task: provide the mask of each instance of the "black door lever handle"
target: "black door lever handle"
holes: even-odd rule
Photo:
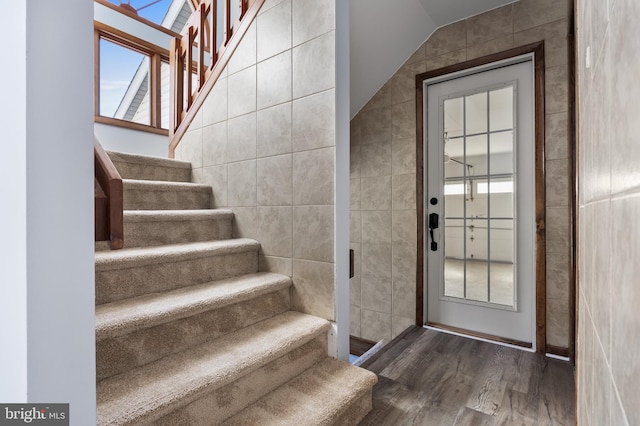
[[[432,213],[430,214],[429,215],[429,232],[431,240],[431,244],[430,245],[431,251],[437,251],[438,247],[437,242],[435,242],[434,233],[434,229],[437,229],[439,226],[439,217],[437,213]]]

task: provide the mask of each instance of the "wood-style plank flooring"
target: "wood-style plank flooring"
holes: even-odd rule
[[[379,356],[362,366],[378,374],[379,380],[373,391],[373,409],[359,425],[471,425],[475,426],[496,425],[574,425],[574,382],[573,367],[570,363],[545,357],[541,355],[422,328],[417,326],[394,342]]]

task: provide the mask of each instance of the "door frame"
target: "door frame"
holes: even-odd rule
[[[416,75],[416,187],[417,221],[417,257],[416,280],[416,325],[424,326],[424,274],[425,270],[424,247],[425,234],[424,229],[424,128],[424,81],[450,74],[464,72],[473,68],[479,67],[533,53],[534,82],[535,176],[535,202],[536,244],[535,251],[536,263],[535,268],[536,280],[535,284],[536,344],[536,352],[546,353],[546,261],[545,208],[546,204],[545,181],[545,96],[544,40],[512,49]],[[477,336],[497,340],[501,340],[491,336]]]

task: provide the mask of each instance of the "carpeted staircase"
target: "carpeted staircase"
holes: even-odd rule
[[[209,186],[190,183],[190,163],[111,152],[110,156],[123,178],[125,249],[110,252],[103,243],[96,243],[96,336],[98,425],[154,424],[161,425],[355,425],[371,410],[371,390],[377,379],[375,374],[326,356],[329,321],[290,310],[290,278],[279,274],[258,272],[259,241],[244,238],[232,239],[233,211],[210,208],[212,193]]]

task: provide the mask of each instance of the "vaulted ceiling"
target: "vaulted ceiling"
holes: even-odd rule
[[[350,0],[350,32],[351,102],[350,109],[352,118],[415,51],[437,28],[506,4],[514,2],[514,0]]]

